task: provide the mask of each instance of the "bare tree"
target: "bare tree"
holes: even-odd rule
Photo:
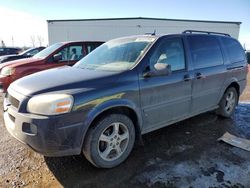
[[[32,47],[35,47],[35,40],[36,42],[35,36],[31,35],[33,36],[30,36]]]
[[[37,38],[39,46],[43,46],[42,45],[44,41],[44,38],[42,36],[38,35]]]

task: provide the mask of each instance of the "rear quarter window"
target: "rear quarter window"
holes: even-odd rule
[[[190,48],[190,52],[192,57],[192,61],[194,66],[194,68],[199,69],[197,68],[202,68],[220,65],[223,64],[223,60],[219,42],[216,37],[209,35],[191,35],[187,37],[187,38]]]
[[[240,43],[236,40],[232,38],[228,38],[224,37],[222,38],[221,39],[221,40],[228,56],[230,62],[233,63],[241,61],[244,61],[245,59],[245,54],[243,49]]]

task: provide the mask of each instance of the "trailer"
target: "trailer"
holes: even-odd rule
[[[176,33],[180,33],[185,30],[199,30],[219,32],[223,33],[227,33],[233,37],[238,39],[240,27],[241,22],[221,21],[188,20],[178,19],[144,18],[146,17],[136,17],[134,18],[119,18],[97,19],[85,19],[63,20],[47,20],[48,28],[49,45],[57,42],[82,40],[89,41],[106,41],[115,38],[124,36],[146,34],[146,33],[167,34]]]

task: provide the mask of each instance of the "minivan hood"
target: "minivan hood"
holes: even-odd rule
[[[56,68],[39,72],[22,78],[14,82],[10,85],[9,89],[14,90],[19,93],[26,96],[31,96],[44,93],[64,90],[69,92],[82,90],[91,89],[102,86],[106,83],[114,83],[117,79],[117,77],[113,76],[119,74],[116,72],[100,71],[84,69],[76,68],[74,67],[65,66]]]

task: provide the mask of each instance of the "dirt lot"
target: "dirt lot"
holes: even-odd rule
[[[3,126],[2,111],[0,115],[0,187],[98,187],[206,187],[250,187],[250,152],[216,141],[227,131],[243,138],[250,139],[250,103],[246,102],[250,99],[250,83],[241,97],[241,102],[237,108],[235,115],[230,119],[222,119],[212,113],[206,113],[143,136],[144,141],[144,145],[136,147],[126,162],[116,168],[108,170],[98,169],[89,164],[89,162],[81,156],[54,158],[46,158],[30,150],[10,136]],[[0,98],[0,102],[2,105],[2,98]],[[248,79],[250,82],[250,75]]]

